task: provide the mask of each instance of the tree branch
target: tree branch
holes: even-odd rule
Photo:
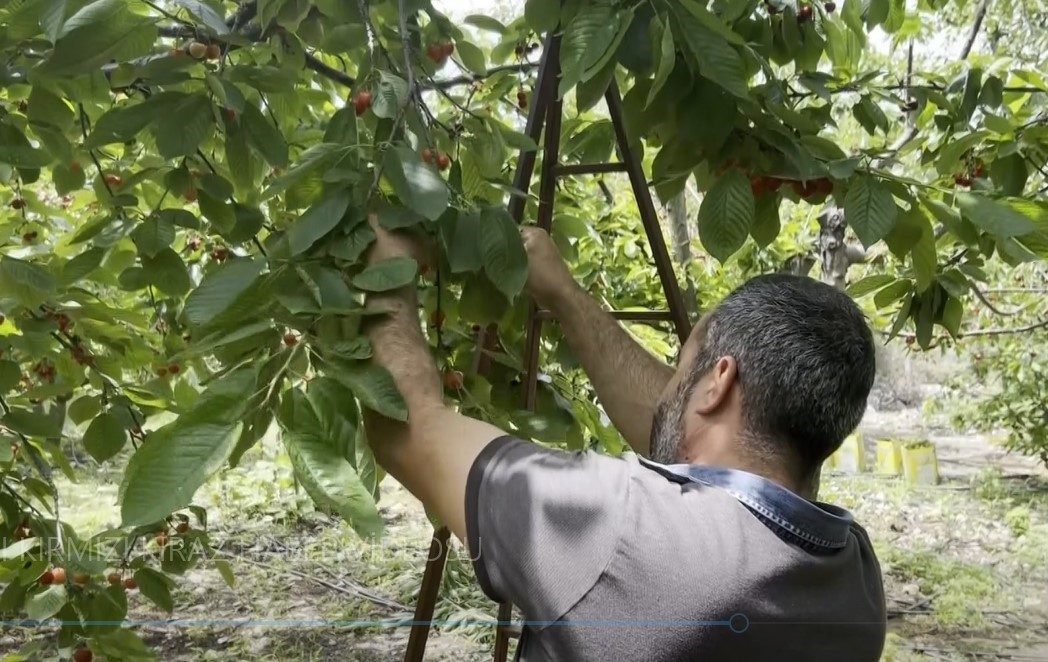
[[[968,36],[962,47],[961,51],[959,55],[959,60],[966,60],[970,53],[986,16],[988,8],[989,0],[982,0],[976,10],[973,22]]]

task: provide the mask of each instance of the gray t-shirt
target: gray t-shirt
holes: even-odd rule
[[[481,587],[492,600],[512,602],[522,610],[526,621],[518,659],[525,661],[665,662],[686,660],[876,662],[880,657],[886,633],[884,593],[879,565],[864,529],[852,523],[845,547],[828,554],[814,554],[784,540],[727,491],[704,484],[674,482],[629,454],[619,459],[594,453],[566,453],[504,436],[485,448],[470,471],[466,499],[468,544]]]

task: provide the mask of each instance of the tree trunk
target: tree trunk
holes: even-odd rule
[[[850,266],[865,259],[865,251],[857,246],[850,246],[845,242],[846,220],[843,209],[835,206],[827,206],[818,218],[820,227],[818,242],[818,249],[822,264],[821,280],[841,290],[847,287],[847,271]]]
[[[690,266],[692,261],[690,228],[687,205],[686,190],[682,190],[678,195],[668,201],[666,205],[671,241],[671,248],[675,262],[679,265],[684,276],[684,303],[689,317],[695,322],[698,316],[699,304],[695,284],[690,271]]]

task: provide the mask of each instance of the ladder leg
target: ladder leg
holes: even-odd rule
[[[665,293],[675,329],[682,345],[690,334],[691,326],[678,282],[646,180],[639,157],[631,148],[626,133],[621,98],[616,81],[612,79],[605,96],[622,159],[625,163],[640,214],[652,251],[658,274]]]
[[[414,618],[404,659],[407,662],[422,662],[424,656],[436,604],[448,554],[450,531],[446,526],[434,531],[416,606]]]

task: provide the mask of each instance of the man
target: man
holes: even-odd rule
[[[555,315],[613,423],[637,453],[615,458],[594,453],[566,453],[523,441],[491,425],[460,415],[443,404],[440,378],[421,333],[414,287],[370,297],[371,303],[395,310],[368,327],[376,360],[390,371],[409,408],[406,425],[367,413],[368,436],[379,462],[469,546],[479,582],[488,597],[520,606],[527,620],[517,659],[646,662],[689,660],[878,661],[885,638],[885,607],[880,569],[866,534],[844,510],[805,499],[816,493],[820,465],[859,424],[874,377],[874,341],[861,312],[845,294],[812,279],[781,275],[756,278],[731,294],[702,320],[683,347],[676,372],[646,352],[576,284],[546,232],[530,228],[523,233],[529,257],[528,293]],[[373,262],[413,253],[411,241],[380,229],[368,259]]]

